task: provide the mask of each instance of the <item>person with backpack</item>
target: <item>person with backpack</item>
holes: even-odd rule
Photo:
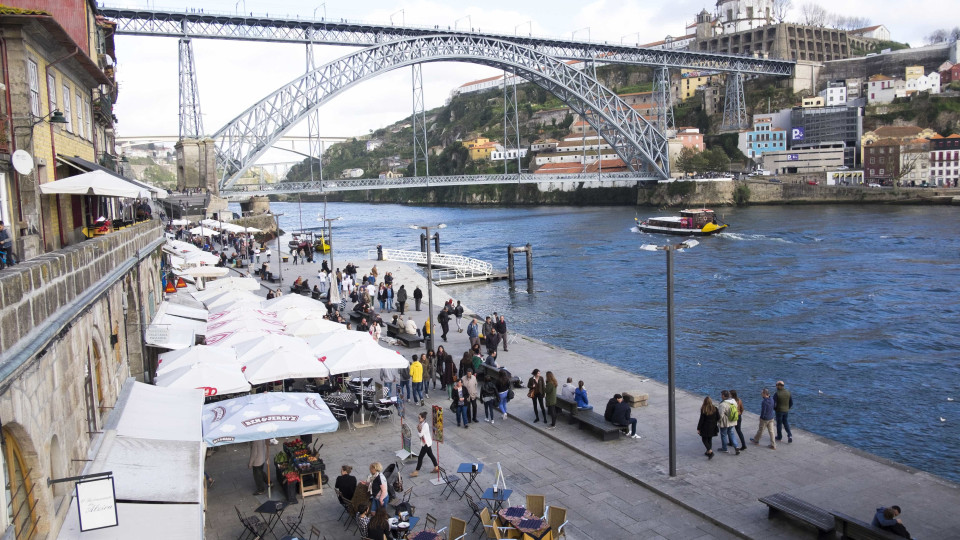
[[[706,450],[705,453],[709,461],[714,456],[712,438],[718,434],[718,423],[720,419],[720,415],[718,409],[713,403],[710,397],[706,395],[700,410],[700,416],[697,427],[697,431],[701,438],[704,446]]]
[[[774,401],[767,388],[763,388],[761,394],[762,395],[759,424],[757,434],[751,440],[755,445],[759,445],[764,429],[768,431],[770,438],[770,449],[776,449],[776,443],[774,433]]]
[[[736,402],[738,409],[738,419],[735,427],[740,443],[739,451],[744,451],[747,449],[746,444],[746,440],[741,429],[741,426],[743,418],[744,407],[743,402],[739,398],[736,390],[730,390],[731,398]]]
[[[777,389],[774,396],[775,414],[777,433],[776,441],[782,440],[782,427],[787,433],[788,439],[788,443],[792,443],[792,434],[788,420],[788,413],[793,405],[792,397],[790,391],[786,389],[783,380],[776,382]]]
[[[733,430],[739,418],[739,411],[736,402],[733,401],[728,390],[721,390],[721,396],[722,400],[719,407],[720,420],[719,421],[719,429],[721,441],[720,452],[728,452],[727,446],[728,442],[734,448],[736,455],[740,455],[740,450],[735,443],[733,437]]]

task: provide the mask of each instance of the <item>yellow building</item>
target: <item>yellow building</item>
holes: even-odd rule
[[[486,138],[482,137],[475,137],[477,138],[462,141],[463,146],[468,149],[470,158],[473,160],[489,160],[492,152],[493,152],[497,149],[497,145]]]
[[[907,66],[905,69],[905,80],[908,81],[924,77],[924,66]]]
[[[684,101],[696,95],[697,89],[709,84],[718,75],[701,75],[699,71],[685,70],[681,70],[681,77],[679,81],[678,93],[677,96],[680,101]]]
[[[3,76],[8,85],[8,100],[0,104],[4,120],[0,140],[0,153],[11,154],[22,149],[32,159],[32,171],[22,173],[9,166],[10,159],[0,160],[0,215],[14,241],[14,253],[22,260],[83,240],[82,227],[97,218],[99,210],[94,197],[40,194],[39,185],[91,170],[98,163],[116,164],[116,159],[105,159],[113,154],[112,105],[116,95],[112,77],[113,53],[112,25],[97,21],[95,3],[85,0],[66,0],[51,4],[50,12],[0,6],[0,26],[6,46],[6,55],[3,59]]]

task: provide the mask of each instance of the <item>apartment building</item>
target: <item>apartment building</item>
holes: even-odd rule
[[[957,187],[960,182],[960,135],[954,134],[946,137],[937,134],[929,139],[930,143],[929,171],[930,175],[929,181],[932,185]]]

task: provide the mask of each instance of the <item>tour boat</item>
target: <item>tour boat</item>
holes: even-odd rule
[[[644,232],[692,236],[706,236],[714,234],[726,228],[728,225],[718,220],[713,210],[705,209],[687,209],[681,211],[679,216],[672,216],[652,217],[642,221],[635,217],[639,231]]]

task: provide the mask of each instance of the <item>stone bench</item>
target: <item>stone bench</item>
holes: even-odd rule
[[[396,339],[407,347],[418,347],[425,341],[421,337],[415,334],[410,334],[406,333],[404,328],[391,322],[386,323],[388,337],[391,337]]]
[[[600,414],[591,410],[580,411],[573,417],[578,424],[578,429],[588,428],[601,438],[602,441],[617,440],[625,428],[621,426],[617,426],[609,422]]]
[[[628,403],[632,408],[647,406],[648,394],[622,392],[621,395],[623,396],[624,402]]]
[[[840,513],[832,511],[828,513],[833,517],[835,533],[838,533],[842,539],[861,540],[892,540],[902,538],[891,532],[876,528],[870,524]]]
[[[499,373],[502,368],[496,368],[488,365],[484,363],[480,365],[480,372],[484,374],[485,377],[493,377],[495,381],[499,377]],[[517,388],[522,388],[522,382],[518,376],[511,376],[510,382],[512,387]]]
[[[559,410],[566,411],[569,415],[568,423],[572,424],[576,423],[576,417],[578,412],[588,412],[591,410],[584,411],[580,411],[576,403],[563,398],[563,397],[558,396],[556,405]]]
[[[831,513],[786,493],[782,492],[757,499],[768,506],[768,520],[781,513],[814,527],[818,530],[820,539],[835,538],[834,528],[835,530],[834,518]]]

